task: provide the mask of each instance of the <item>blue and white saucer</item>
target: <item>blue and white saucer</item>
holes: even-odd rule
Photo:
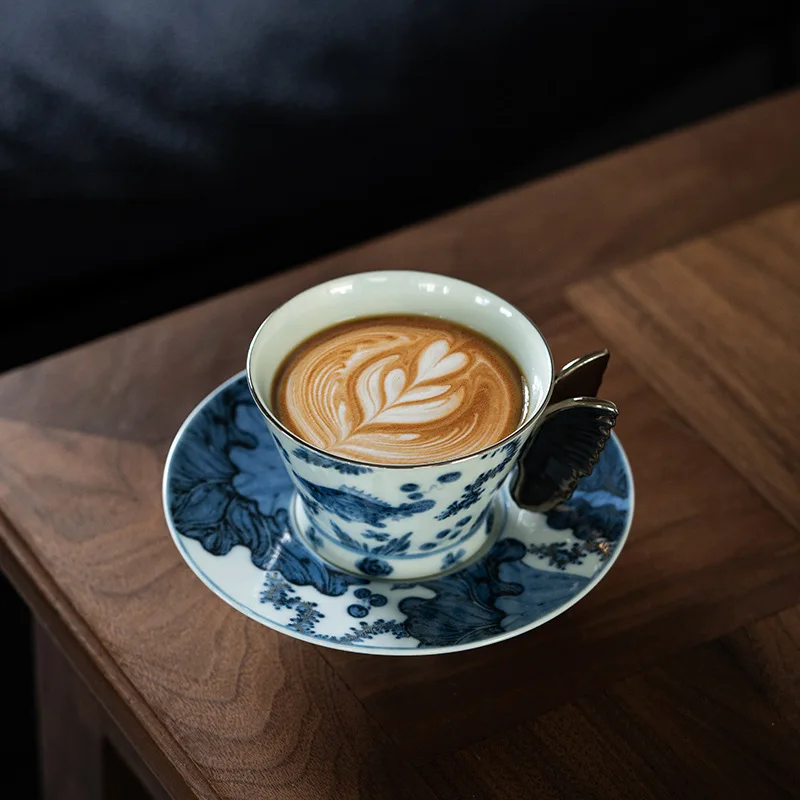
[[[164,470],[163,499],[166,518],[177,548],[194,572],[210,589],[239,611],[271,628],[312,643],[343,650],[386,655],[440,654],[484,646],[516,636],[549,621],[584,597],[608,571],[620,553],[630,529],[634,503],[632,474],[619,440],[612,436],[592,474],[582,480],[572,499],[544,515],[516,508],[504,490],[505,523],[490,551],[444,577],[410,583],[364,579],[332,568],[304,546],[289,524],[292,486],[242,372],[216,389],[189,415],[173,441]]]

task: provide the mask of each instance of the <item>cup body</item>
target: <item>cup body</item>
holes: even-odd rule
[[[442,573],[470,560],[490,541],[500,522],[498,494],[548,402],[554,379],[553,362],[545,340],[532,322],[506,301],[478,287],[449,277],[412,271],[390,271],[357,274],[320,284],[291,299],[262,322],[251,343],[247,360],[247,374],[251,392],[264,417],[297,491],[292,511],[294,529],[317,554],[335,566],[367,577],[409,581]],[[412,466],[375,464],[349,459],[323,451],[301,440],[281,423],[272,409],[272,383],[287,354],[313,334],[347,320],[393,314],[426,315],[459,323],[488,336],[513,357],[523,373],[528,394],[525,414],[518,427],[507,438],[477,452],[446,461]]]

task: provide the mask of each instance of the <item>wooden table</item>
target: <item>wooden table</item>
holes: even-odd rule
[[[800,206],[800,94],[789,94],[603,159],[6,375],[0,381],[0,559],[36,615],[43,759],[47,797],[133,797],[122,777],[131,768],[155,796],[219,798],[488,798],[797,797],[800,792],[800,355]],[[266,313],[299,290],[334,275],[375,268],[419,268],[459,275],[510,298],[542,325],[560,363],[605,343],[615,351],[604,393],[621,406],[619,433],[629,453],[637,483],[636,519],[628,544],[609,575],[590,596],[550,624],[497,646],[448,656],[390,659],[321,649],[280,635],[247,619],[208,592],[181,561],[163,521],[159,485],[168,444],[187,412],[213,387],[242,367],[249,338]]]

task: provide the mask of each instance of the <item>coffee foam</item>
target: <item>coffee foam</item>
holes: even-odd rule
[[[316,335],[292,352],[279,372],[272,404],[280,421],[301,438],[326,452],[370,463],[408,465],[434,462],[467,455],[497,442],[512,432],[521,421],[526,394],[520,371],[509,356],[482,336],[452,323],[415,316],[394,316],[346,323]]]

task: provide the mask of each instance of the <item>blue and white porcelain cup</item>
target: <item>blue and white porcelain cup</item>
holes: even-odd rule
[[[409,581],[449,572],[476,557],[494,541],[504,518],[503,501],[534,511],[546,510],[569,497],[582,476],[591,472],[617,416],[615,405],[595,397],[608,359],[607,350],[576,360],[556,375],[548,345],[536,326],[521,312],[501,298],[481,288],[450,277],[413,271],[382,271],[354,275],[325,282],[299,294],[273,312],[255,332],[247,357],[248,383],[296,489],[292,512],[294,530],[311,550],[336,567],[365,577]],[[425,315],[460,323],[489,337],[512,357],[523,373],[529,393],[526,414],[512,434],[486,448],[448,461],[410,466],[366,463],[325,452],[300,439],[280,422],[272,407],[272,385],[285,358],[313,334],[352,319],[399,314]],[[510,476],[510,499],[504,500],[500,490]]]

